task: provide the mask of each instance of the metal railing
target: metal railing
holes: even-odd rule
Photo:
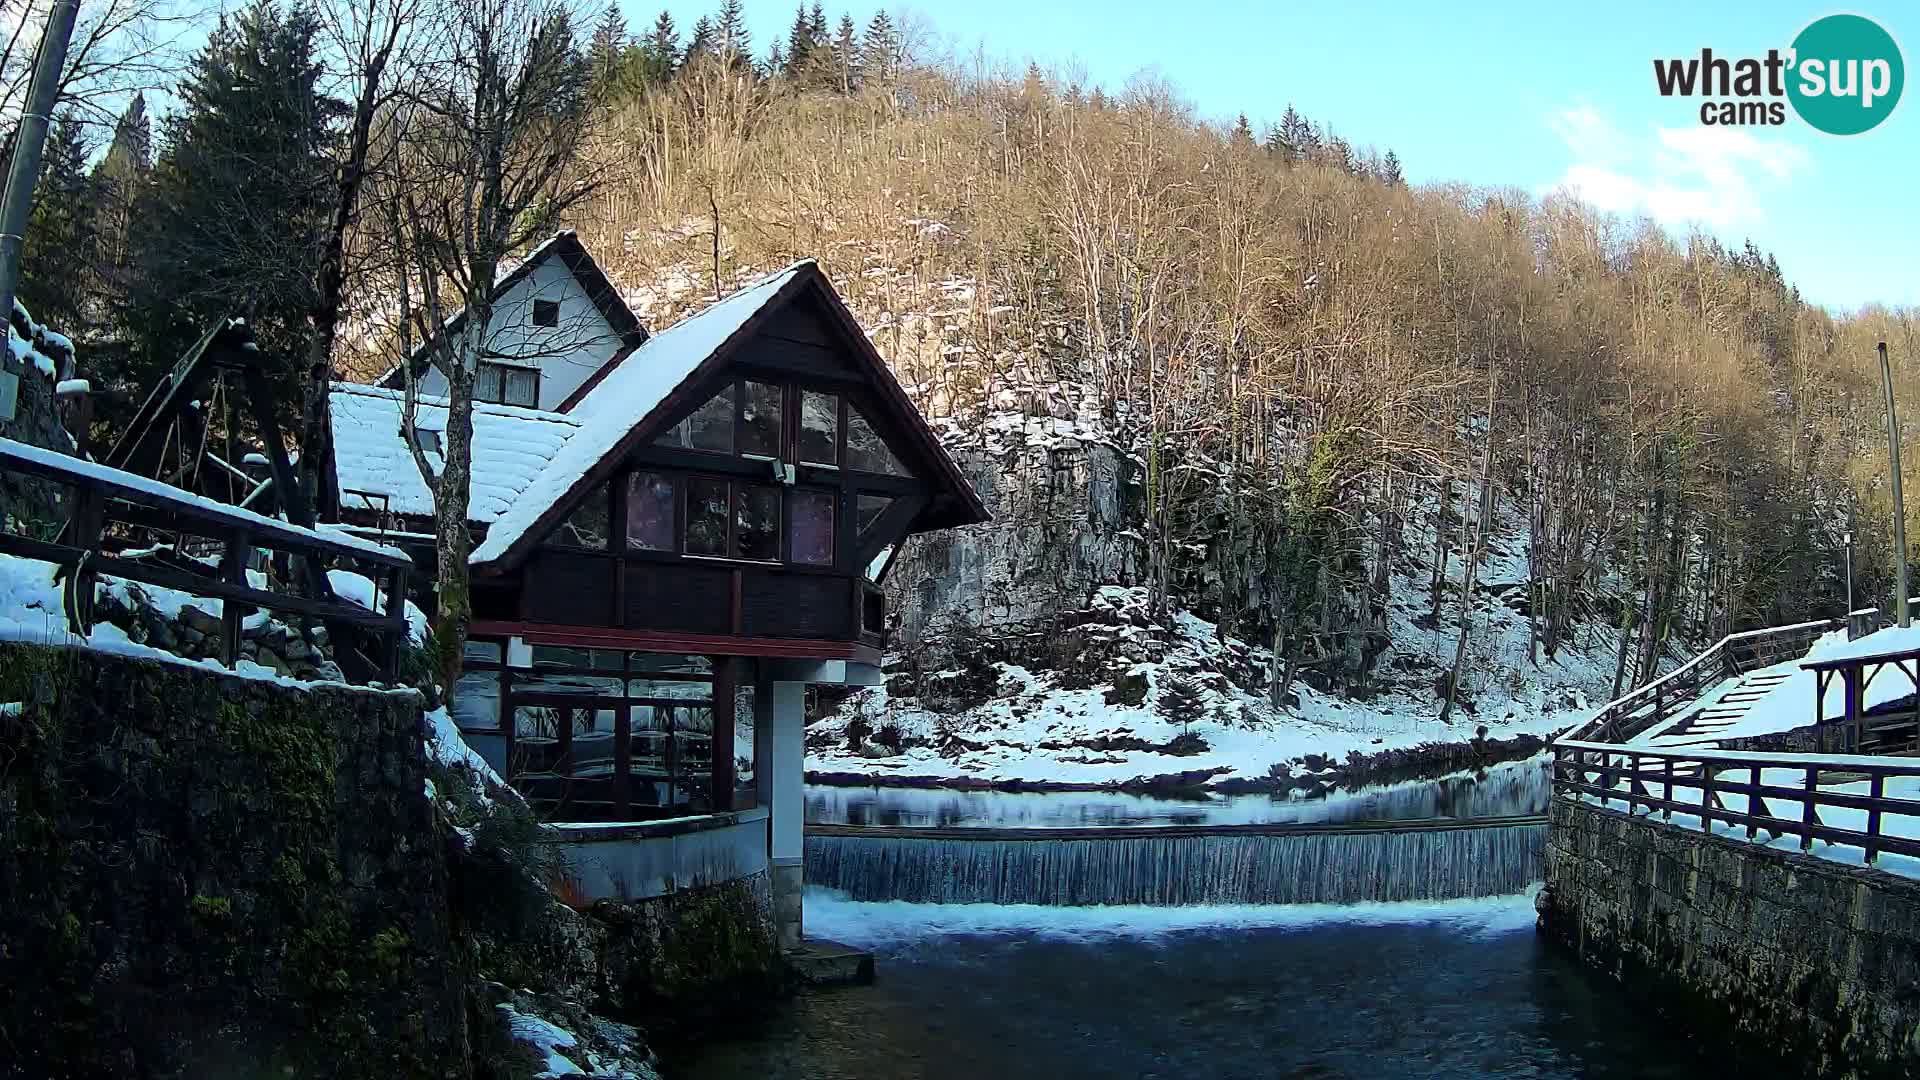
[[[1869,756],[1773,755],[1758,753],[1633,747],[1563,739],[1554,744],[1554,797],[1626,803],[1629,815],[1643,808],[1670,821],[1676,813],[1700,818],[1702,830],[1711,834],[1715,821],[1744,829],[1748,839],[1798,837],[1801,851],[1810,851],[1815,841],[1860,848],[1870,866],[1882,852],[1920,858],[1920,800],[1887,795],[1890,778],[1920,778],[1920,760]],[[1835,822],[1833,811],[1864,811],[1864,828],[1853,828]],[[1788,784],[1768,780],[1767,771],[1794,773],[1799,782]],[[1865,782],[1866,794],[1833,790],[1828,785]],[[1909,819],[1907,831],[1888,831],[1888,817]],[[1791,813],[1777,813],[1774,801],[1789,804]]]

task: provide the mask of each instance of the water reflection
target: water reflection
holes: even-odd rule
[[[1352,790],[1334,789],[1316,797],[1252,795],[1170,799],[1111,792],[1032,793],[808,785],[805,795],[808,823],[933,827],[1077,828],[1107,826],[1310,823],[1433,818],[1466,818],[1545,813],[1550,791],[1550,769],[1544,757],[1494,766],[1484,771]]]

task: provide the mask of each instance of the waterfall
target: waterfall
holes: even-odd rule
[[[1340,903],[1449,899],[1512,894],[1541,879],[1547,825],[1531,822],[1483,827],[1334,829],[1258,832],[1199,829],[1170,831],[1164,838],[1135,831],[1099,838],[1079,829],[1072,836],[1010,839],[1004,831],[981,830],[981,838],[965,838],[965,830],[947,830],[939,836],[885,836],[882,830],[807,836],[805,850],[808,883],[846,891],[854,900],[897,900],[920,903],[980,903],[1070,905],[1140,905]]]

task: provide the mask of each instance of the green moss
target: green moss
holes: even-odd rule
[[[233,913],[231,900],[226,897],[220,897],[197,894],[191,899],[191,908],[197,918],[210,921],[216,920],[223,921],[230,920]]]

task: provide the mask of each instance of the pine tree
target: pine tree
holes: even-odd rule
[[[113,138],[91,177],[97,202],[96,231],[97,267],[109,292],[118,292],[117,282],[123,281],[134,205],[149,183],[152,167],[152,133],[142,92],[136,94],[116,123]]]
[[[731,62],[737,65],[750,63],[752,51],[750,37],[745,21],[742,0],[722,0],[721,7],[713,24],[713,46],[723,54],[730,56]]]
[[[588,56],[596,89],[603,89],[614,81],[621,68],[623,56],[627,46],[627,30],[625,21],[617,5],[610,3],[603,14],[590,40]]]
[[[896,73],[900,44],[898,34],[890,18],[884,10],[876,11],[866,29],[862,50],[862,66],[868,77],[883,82],[890,82]]]
[[[20,255],[18,297],[37,320],[76,337],[87,332],[87,314],[97,289],[95,241],[98,209],[97,188],[86,169],[89,153],[81,125],[72,114],[64,113],[56,117],[44,144],[41,172]]]
[[[793,23],[789,32],[785,55],[785,73],[797,77],[805,71],[811,59],[816,42],[812,30],[807,7],[803,0],[797,7]]]
[[[1404,186],[1404,178],[1400,161],[1395,153],[1389,149],[1382,162],[1380,172],[1380,179],[1391,186]]]
[[[1193,722],[1199,721],[1205,717],[1207,708],[1200,686],[1193,678],[1183,675],[1173,675],[1157,699],[1158,711],[1170,721],[1181,724],[1184,735]]]
[[[640,46],[642,75],[650,85],[663,83],[670,79],[676,70],[680,56],[679,49],[678,32],[670,11],[663,10],[659,14],[653,27]]]
[[[681,58],[680,66],[685,67],[691,64],[698,58],[714,50],[716,46],[716,33],[710,19],[703,15],[695,24],[685,50]]]
[[[1231,140],[1237,147],[1251,147],[1253,142],[1253,135],[1249,120],[1245,112],[1240,112],[1231,131]]]
[[[771,44],[764,74],[769,78],[786,73],[787,68],[787,59],[780,42],[777,38]]]
[[[837,80],[838,86],[842,93],[850,94],[860,83],[858,48],[855,25],[850,15],[843,12],[838,24],[836,40],[834,46]]]
[[[816,46],[824,45],[828,40],[828,26],[821,3],[817,0],[811,6],[808,27],[810,36]]]
[[[1309,144],[1313,141],[1311,127],[1289,103],[1278,127],[1280,156],[1289,163],[1299,162],[1306,158]]]
[[[164,123],[164,147],[133,216],[126,292],[114,315],[129,352],[119,375],[144,389],[215,319],[230,315],[247,316],[263,352],[285,371],[278,398],[290,409],[299,401],[296,358],[304,349],[314,270],[331,208],[334,128],[345,107],[320,93],[315,43],[318,25],[310,9],[282,10],[270,0],[259,0],[216,26],[176,90],[181,108]]]
[[[1282,157],[1284,152],[1284,141],[1281,135],[1281,129],[1278,124],[1269,123],[1263,134],[1261,145],[1264,152],[1273,157]]]

